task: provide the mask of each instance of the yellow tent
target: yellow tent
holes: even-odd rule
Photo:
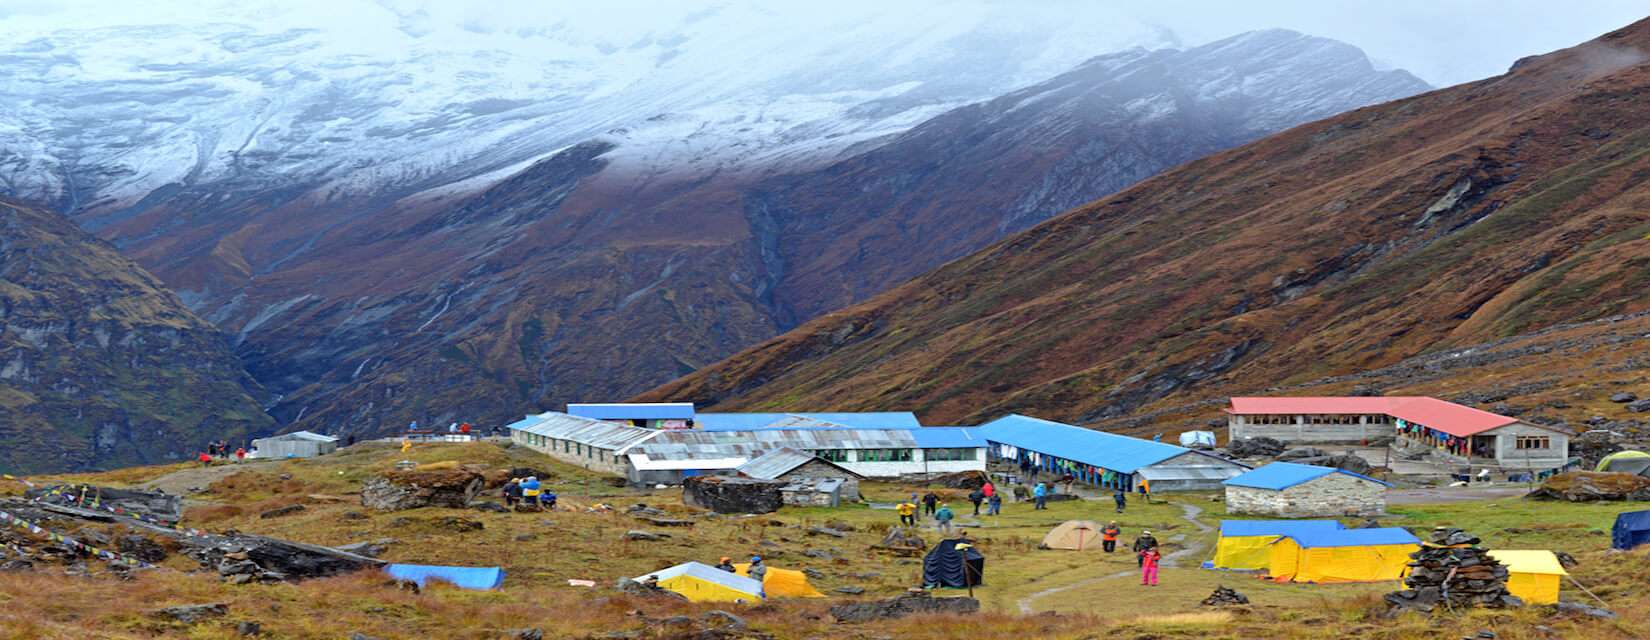
[[[762,583],[766,595],[772,597],[820,598],[827,596],[812,587],[804,573],[800,571],[768,567]],[[748,576],[749,563],[739,563],[734,565],[738,576]]]
[[[1093,521],[1079,520],[1072,520],[1060,524],[1046,534],[1042,542],[1043,546],[1052,549],[1079,550],[1099,547],[1102,527]]]
[[[1401,528],[1376,528],[1305,532],[1285,535],[1271,545],[1269,556],[1268,571],[1273,580],[1284,581],[1322,583],[1398,580],[1407,566],[1409,555],[1419,549],[1419,539]]]
[[[634,580],[645,584],[651,580],[656,580],[659,587],[680,594],[694,602],[758,602],[762,600],[762,585],[752,579],[726,572],[698,562],[688,562],[659,571],[634,578]]]
[[[1553,552],[1545,550],[1492,550],[1487,553],[1509,569],[1507,588],[1512,594],[1522,599],[1528,604],[1550,604],[1558,602],[1561,576],[1568,575]]]
[[[1258,570],[1269,568],[1271,545],[1283,535],[1314,530],[1339,530],[1343,526],[1336,520],[1223,520],[1213,560],[1208,566],[1221,569]]]

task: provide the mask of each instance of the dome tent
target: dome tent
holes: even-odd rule
[[[1101,538],[1101,526],[1092,521],[1082,520],[1071,520],[1058,525],[1048,532],[1043,539],[1042,546],[1049,549],[1078,550],[1079,551],[1097,546]]]
[[[1602,459],[1594,470],[1600,472],[1617,472],[1630,473],[1643,476],[1650,476],[1650,453],[1629,450],[1612,453]]]

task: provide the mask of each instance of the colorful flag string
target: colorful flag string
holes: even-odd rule
[[[4,511],[0,511],[0,523],[6,523],[15,528],[89,554],[107,562],[141,568],[153,568],[153,566],[127,554],[118,553],[81,542],[73,538],[41,527]]]

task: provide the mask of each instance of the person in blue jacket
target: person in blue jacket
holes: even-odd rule
[[[1033,488],[1033,495],[1035,503],[1034,510],[1042,510],[1046,509],[1046,501],[1048,493],[1048,488],[1044,483],[1040,482]]]

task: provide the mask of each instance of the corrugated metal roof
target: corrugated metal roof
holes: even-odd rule
[[[695,428],[712,431],[735,430],[752,430],[772,427],[776,423],[789,417],[797,416],[831,424],[859,428],[913,428],[922,426],[913,412],[797,412],[793,413],[700,413],[695,416]]]
[[[979,426],[979,431],[987,440],[1124,473],[1131,473],[1141,468],[1192,451],[1182,447],[1109,433],[1021,415],[1013,414]]]
[[[582,417],[603,420],[651,419],[693,419],[695,415],[694,405],[690,403],[578,403],[567,405],[567,414]]]
[[[1467,436],[1519,422],[1517,419],[1429,397],[1409,396],[1385,397],[1232,397],[1228,413],[1244,415],[1258,414],[1281,415],[1315,414],[1328,415],[1367,414],[1382,414],[1414,423],[1456,436]]]
[[[1226,481],[1224,485],[1273,490],[1281,490],[1335,473],[1339,473],[1389,486],[1390,484],[1359,474],[1335,468],[1284,462],[1275,462],[1260,467]]]
[[[1234,463],[1230,466],[1210,465],[1189,465],[1151,466],[1140,468],[1136,472],[1149,481],[1192,480],[1225,480],[1243,474],[1245,469]]]
[[[302,440],[318,442],[336,442],[340,438],[315,433],[307,431],[298,431],[296,432],[286,433],[259,439],[261,441]]]
[[[919,447],[924,449],[943,448],[983,448],[987,446],[986,438],[974,427],[922,427],[909,430]]]
[[[770,430],[741,431],[666,430],[658,432],[658,436],[630,450],[643,453],[655,459],[721,458],[738,456],[755,457],[773,449],[788,447],[804,451],[830,449],[918,448],[908,429],[873,430],[869,429],[774,429]]]
[[[620,450],[649,439],[665,431],[648,429],[555,412],[548,412],[535,417],[536,421],[521,427],[517,427],[525,420],[512,425],[512,429],[560,440],[568,440],[601,449]]]
[[[813,454],[787,447],[781,447],[767,452],[750,460],[737,468],[737,472],[753,478],[773,480],[815,459]]]
[[[1262,536],[1278,536],[1318,529],[1329,530],[1337,530],[1345,527],[1337,520],[1221,520],[1220,536],[1229,537]]]
[[[1420,540],[1405,529],[1393,527],[1385,528],[1339,529],[1303,529],[1280,535],[1292,539],[1303,548],[1309,548],[1409,544],[1419,544]]]
[[[660,470],[716,470],[735,469],[748,462],[745,457],[678,460],[652,460],[648,455],[637,453],[631,453],[626,457],[636,469],[641,471]]]

